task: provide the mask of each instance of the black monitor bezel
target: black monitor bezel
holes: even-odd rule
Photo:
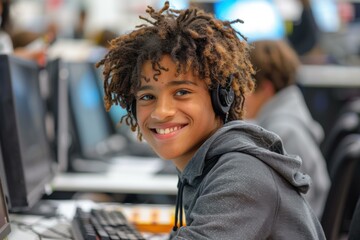
[[[2,102],[6,102],[3,107],[0,108],[0,142],[3,150],[4,166],[8,189],[8,203],[9,211],[12,212],[22,211],[30,208],[36,204],[41,198],[45,192],[45,187],[51,182],[55,175],[54,166],[55,162],[54,157],[51,153],[50,146],[47,136],[45,136],[47,144],[49,145],[49,171],[47,176],[44,176],[43,180],[33,189],[29,190],[26,186],[25,170],[23,166],[23,158],[20,144],[19,133],[14,95],[13,95],[10,70],[11,68],[11,64],[20,64],[32,68],[40,70],[40,68],[34,61],[22,59],[11,55],[0,55],[0,73],[3,73],[0,77],[0,98]],[[45,102],[44,105],[44,118],[43,120],[44,132],[46,135],[45,122]]]
[[[68,155],[70,144],[71,142],[69,138],[69,116],[68,95],[67,72],[64,66],[63,60],[60,58],[55,58],[53,59],[49,59],[45,67],[47,74],[48,81],[50,92],[49,96],[47,99],[47,111],[52,117],[54,123],[53,128],[55,137],[52,143],[52,147],[54,152],[57,165],[57,173],[69,171],[68,160],[69,156]]]

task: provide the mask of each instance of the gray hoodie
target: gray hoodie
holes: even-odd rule
[[[226,124],[215,133],[202,145],[183,171],[179,176],[179,188],[177,208],[184,207],[186,218],[186,226],[180,228],[172,234],[172,239],[188,239],[197,240],[206,239],[223,240],[240,239],[307,239],[325,239],[322,228],[317,218],[300,193],[304,193],[309,189],[310,177],[300,172],[301,158],[287,155],[278,136],[258,126],[240,121],[233,121]],[[177,213],[181,216],[182,210]]]
[[[330,186],[330,180],[327,169],[326,162],[320,150],[319,146],[323,139],[324,135],[322,127],[313,119],[307,107],[301,91],[297,86],[293,85],[285,88],[280,91],[269,101],[263,106],[258,115],[256,120],[258,124],[266,129],[279,135],[283,142],[286,150],[289,154],[297,155],[303,160],[301,170],[310,176],[312,180],[312,184],[310,189],[305,198],[320,219]]]

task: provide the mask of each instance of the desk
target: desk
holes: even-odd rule
[[[58,204],[58,213],[64,217],[46,219],[40,216],[26,215],[10,214],[11,228],[11,232],[7,240],[37,240],[39,239],[34,232],[19,227],[19,223],[23,223],[29,225],[38,232],[45,235],[53,236],[53,238],[42,238],[45,239],[59,239],[59,235],[51,232],[49,228],[55,229],[63,235],[62,239],[72,239],[70,228],[70,222],[75,213],[76,206],[81,206],[84,210],[96,207],[107,207],[111,209],[121,208],[124,214],[131,220],[131,215],[135,210],[138,211],[137,218],[149,216],[149,210],[153,209],[157,210],[161,209],[161,213],[165,214],[165,224],[173,224],[172,220],[173,218],[174,206],[150,205],[125,205],[114,203],[96,203],[86,200],[63,200],[61,201],[49,200]],[[157,234],[149,233],[143,233],[145,238],[151,240],[163,240],[168,239],[168,233]]]
[[[96,205],[94,202],[86,200],[80,200],[76,201],[72,200],[56,201],[50,201],[56,203],[58,207],[57,212],[64,216],[61,220],[57,219],[46,219],[40,216],[15,214],[10,214],[9,217],[11,224],[11,232],[9,236],[8,235],[8,240],[38,240],[37,235],[29,230],[25,230],[20,227],[13,222],[28,224],[35,228],[39,233],[44,234],[49,234],[48,228],[54,227],[63,233],[70,236],[70,221],[75,213],[76,206],[81,206],[85,208],[90,208]],[[49,237],[45,239],[50,239]]]
[[[96,192],[120,193],[131,194],[156,194],[177,195],[177,185],[178,179],[177,175],[173,175],[155,174],[162,168],[164,161],[157,158],[141,158],[130,156],[126,156],[124,157],[119,157],[113,160],[109,171],[102,173],[60,173],[53,179],[52,186],[54,191]]]
[[[54,178],[52,185],[54,191],[65,191],[88,192],[104,192],[117,193],[140,194],[158,194],[177,195],[177,185],[178,177],[174,175],[137,174],[125,173],[118,174],[108,173],[104,174],[94,173],[61,173]]]

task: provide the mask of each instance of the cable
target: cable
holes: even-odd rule
[[[37,235],[37,237],[41,240],[44,238],[51,239],[67,240],[71,240],[73,239],[69,231],[69,235],[65,233],[64,233],[57,230],[53,228],[40,223],[45,219],[41,217],[41,219],[35,222],[30,224],[18,221],[16,221],[12,220],[11,223],[16,225],[20,228],[19,229],[24,231],[28,230],[32,232]],[[35,228],[40,227],[41,227],[48,231],[49,231],[54,234],[55,234],[55,236],[46,234],[40,232]],[[57,217],[54,219],[59,220],[55,225],[55,227],[61,222],[60,218]],[[66,219],[63,215],[62,217],[66,220]]]

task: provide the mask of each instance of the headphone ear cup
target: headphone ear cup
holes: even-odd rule
[[[232,104],[234,100],[235,95],[233,90],[231,87],[229,90],[222,88],[220,90],[220,94],[219,98],[222,105],[222,106],[226,108],[226,114],[229,111]]]
[[[234,97],[235,97],[234,91],[231,87],[228,89],[221,87],[219,83],[215,88],[211,90],[211,98],[213,107],[216,114],[221,116],[226,115],[229,111],[231,106],[234,101]]]
[[[222,108],[221,110],[221,105],[218,92],[219,90],[219,85],[218,85],[213,89],[211,91],[211,98],[212,104],[214,111],[216,114],[217,115],[223,115]]]

